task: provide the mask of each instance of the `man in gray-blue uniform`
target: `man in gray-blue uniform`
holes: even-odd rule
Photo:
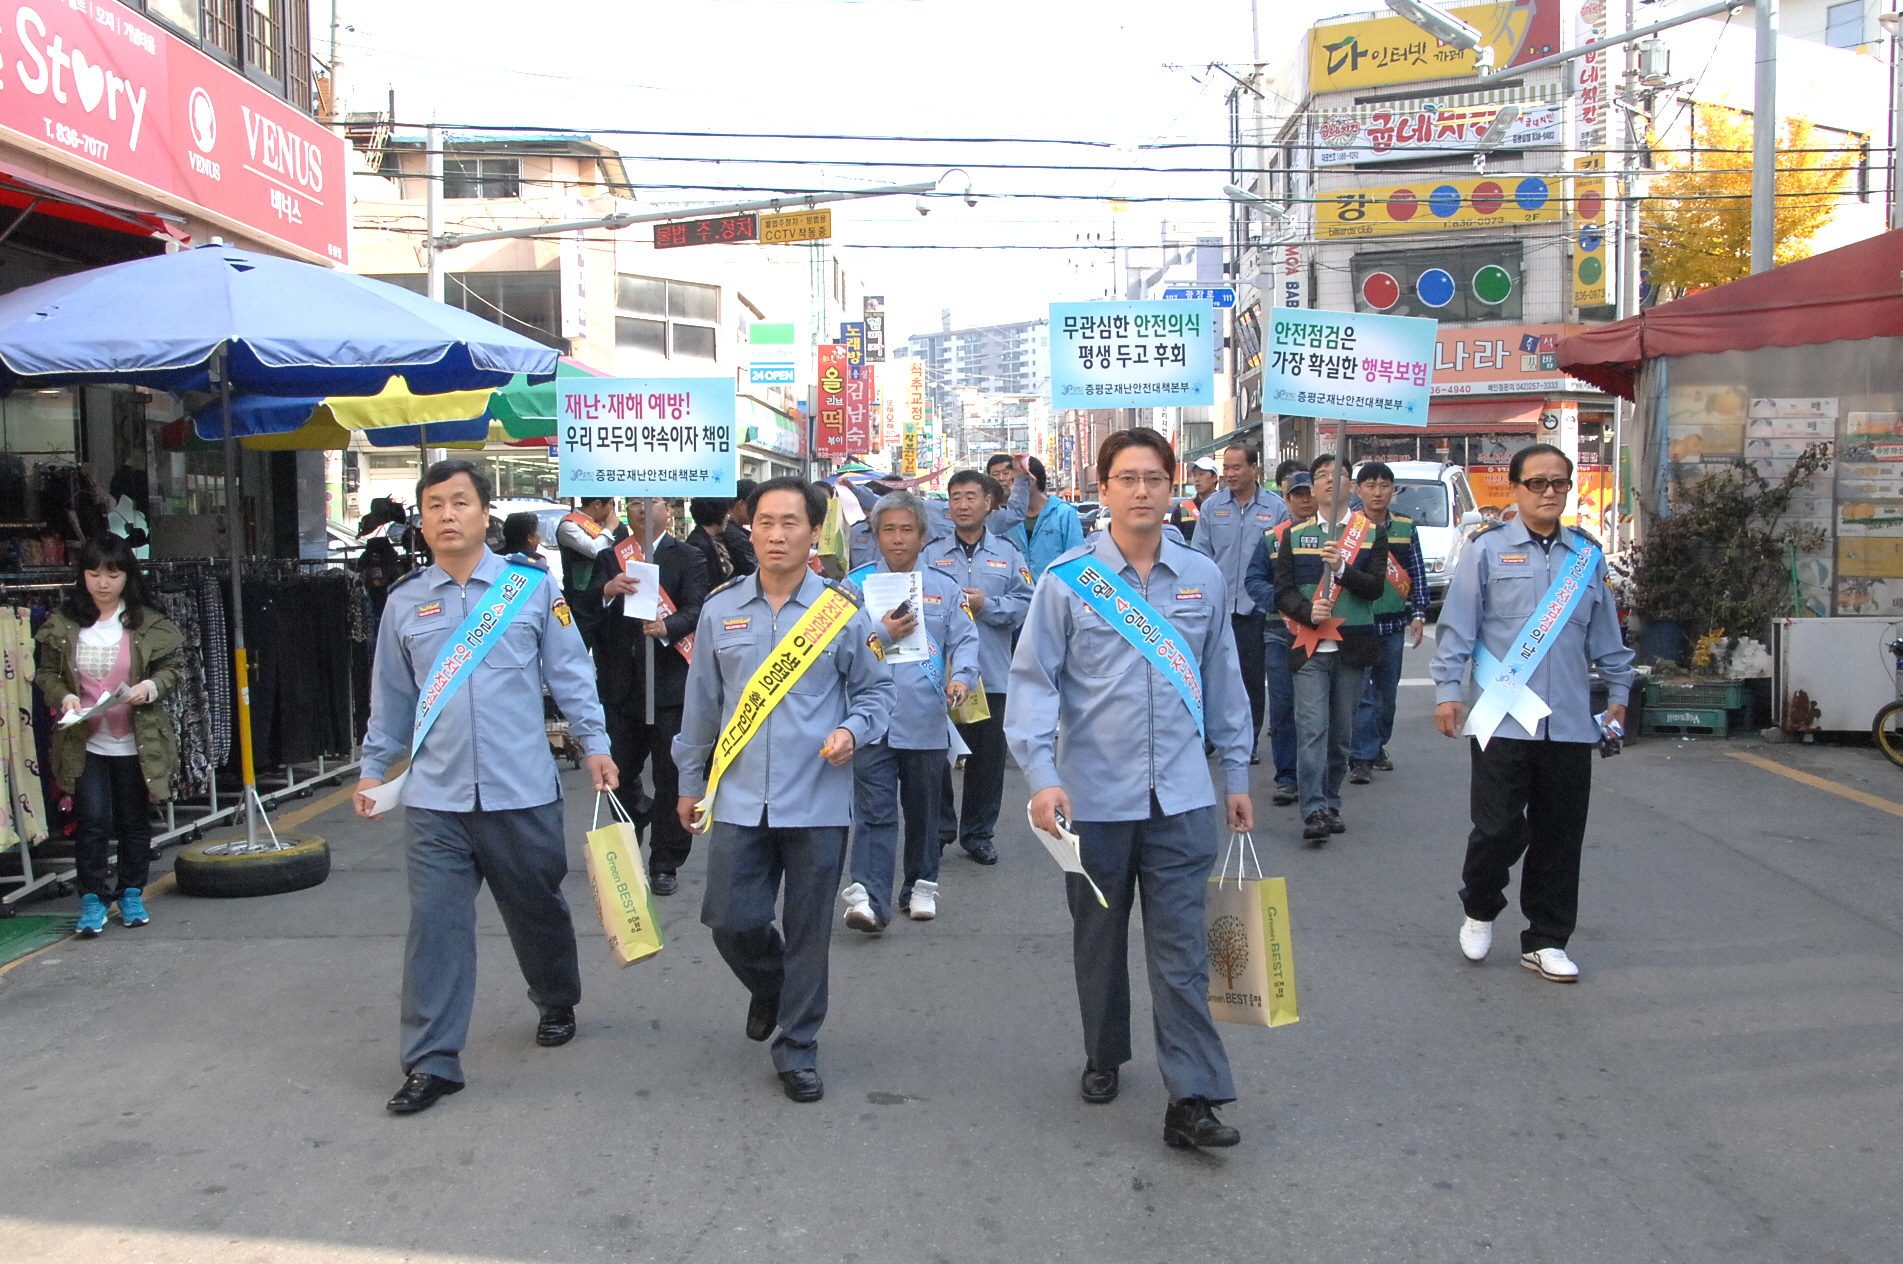
[[[867,610],[878,626],[883,654],[923,623],[932,657],[928,663],[889,661],[896,693],[886,737],[859,747],[854,757],[855,825],[850,868],[852,882],[842,892],[847,926],[873,934],[887,927],[902,808],[904,819],[904,863],[899,908],[915,920],[933,920],[937,912],[939,859],[938,814],[952,731],[947,707],[960,705],[978,680],[977,634],[960,589],[951,578],[922,569],[919,557],[927,525],[921,498],[910,492],[892,492],[882,497],[868,514],[882,553],[881,561],[852,571],[844,581],[862,595],[867,575],[921,571],[923,609]]]
[[[796,1102],[818,1101],[824,1092],[817,1065],[817,1034],[827,1011],[830,914],[843,866],[852,811],[853,752],[884,737],[894,697],[893,677],[880,656],[878,631],[849,588],[824,580],[806,566],[825,517],[825,491],[795,478],[777,478],[761,483],[750,498],[752,542],[760,569],[714,590],[703,603],[675,755],[682,791],[677,807],[683,825],[695,833],[711,830],[702,918],[723,958],[750,993],[745,1034],[759,1042],[781,1029],[771,1051],[785,1094]],[[783,876],[785,888],[780,930],[773,925]]]
[[[415,1113],[465,1086],[459,1054],[467,1039],[476,981],[475,895],[487,880],[540,1016],[535,1039],[542,1046],[560,1046],[573,1037],[580,984],[574,927],[560,886],[568,870],[560,782],[543,730],[542,686],[545,682],[586,754],[595,790],[613,790],[618,783],[590,659],[567,603],[539,558],[498,556],[484,546],[492,484],[475,463],[454,459],[431,464],[417,487],[422,531],[435,560],[391,586],[380,626],[355,809],[368,819],[377,813],[366,792],[381,786],[392,763],[409,754],[420,701],[464,620],[500,595],[491,591],[512,564],[538,572],[538,579],[474,670],[440,693],[439,713],[404,775],[400,795],[409,834],[406,856],[411,915],[404,962],[400,1058],[407,1080],[386,1106],[395,1114]]]
[[[1001,804],[1007,750],[1003,731],[1014,631],[1023,624],[1032,592],[1030,571],[1022,554],[1009,539],[986,528],[992,482],[973,469],[953,474],[948,487],[948,502],[955,533],[927,544],[922,557],[925,566],[954,579],[963,592],[977,625],[980,676],[991,718],[957,727],[969,750],[964,767],[962,817],[953,800],[950,770],[946,770],[940,804],[939,839],[942,846],[957,840],[979,864],[992,865],[998,860],[993,837]]]
[[[1208,876],[1217,858],[1217,796],[1203,751],[1205,729],[1224,766],[1226,823],[1231,830],[1250,831],[1248,710],[1238,677],[1223,576],[1211,560],[1163,536],[1176,457],[1166,438],[1140,427],[1110,434],[1098,453],[1099,484],[1113,524],[1055,560],[1038,582],[1013,663],[1007,738],[1033,792],[1030,815],[1039,829],[1054,831],[1060,813],[1075,823],[1084,868],[1103,890],[1109,908],[1101,908],[1082,876],[1067,876],[1075,971],[1087,1056],[1080,1089],[1086,1102],[1106,1103],[1117,1097],[1120,1065],[1131,1058],[1127,938],[1133,902],[1140,888],[1158,1065],[1170,1097],[1163,1137],[1173,1147],[1235,1145],[1240,1134],[1217,1119],[1212,1107],[1235,1099],[1231,1069],[1208,1007],[1208,951],[1203,922]],[[1165,672],[1071,584],[1068,563],[1085,558],[1147,604],[1169,625],[1154,631],[1176,644],[1171,657],[1194,668],[1199,682]],[[1112,606],[1101,582],[1088,590],[1126,626],[1133,601],[1120,593]]]
[[[1472,737],[1470,799],[1472,821],[1460,894],[1466,915],[1458,939],[1466,959],[1479,964],[1491,949],[1494,919],[1504,910],[1511,867],[1524,856],[1520,904],[1529,924],[1521,936],[1522,966],[1553,982],[1574,983],[1580,972],[1565,950],[1577,921],[1578,880],[1596,745],[1603,729],[1590,711],[1590,670],[1595,663],[1608,686],[1607,727],[1624,724],[1633,671],[1633,652],[1625,646],[1604,558],[1588,557],[1599,545],[1590,536],[1560,523],[1573,479],[1573,462],[1558,447],[1537,443],[1514,454],[1509,471],[1519,517],[1478,531],[1462,551],[1438,621],[1438,648],[1429,668],[1437,693],[1436,721],[1443,735],[1459,736],[1467,719],[1462,690],[1469,664],[1481,646],[1499,662],[1524,661],[1529,632],[1561,614],[1554,597],[1556,580],[1577,569],[1583,588],[1523,686],[1534,706],[1501,717],[1485,746]]]
[[[1249,564],[1263,535],[1290,517],[1283,498],[1259,484],[1259,460],[1254,450],[1243,443],[1231,443],[1224,451],[1222,461],[1223,487],[1202,502],[1191,546],[1217,562],[1227,586],[1230,616],[1237,646],[1239,666],[1251,709],[1251,763],[1257,762],[1255,747],[1265,708],[1265,628],[1272,611],[1259,607],[1247,591],[1245,582]]]

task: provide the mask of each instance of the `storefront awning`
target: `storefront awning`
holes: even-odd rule
[[[1562,340],[1558,360],[1564,371],[1631,400],[1639,367],[1648,358],[1776,347],[1792,347],[1903,334],[1903,230],[1897,230],[1685,297]]]
[[[15,208],[13,213],[0,209],[0,240],[22,219],[21,211],[141,236],[164,235],[183,242],[190,240],[181,215],[137,210],[83,195],[43,175],[0,163],[0,208]]]
[[[1350,435],[1385,434],[1459,434],[1494,432],[1501,433],[1531,433],[1537,430],[1545,402],[1543,397],[1436,400],[1429,402],[1429,422],[1426,427],[1400,426],[1352,422],[1348,428]]]
[[[1260,440],[1263,424],[1259,422],[1218,435],[1209,441],[1178,454],[1178,461],[1185,464],[1224,449],[1234,443],[1251,444]]]

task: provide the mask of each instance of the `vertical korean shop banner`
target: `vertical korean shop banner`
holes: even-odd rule
[[[1263,362],[1263,412],[1410,426],[1426,426],[1438,323],[1434,320],[1337,311],[1276,308],[1271,311],[1271,324]]]
[[[818,401],[814,435],[814,453],[821,456],[847,456],[854,450],[848,446],[848,406],[846,390],[850,380],[847,350],[842,344],[822,344],[817,348],[816,377]]]
[[[919,439],[926,423],[926,409],[928,401],[925,380],[925,367],[921,359],[913,358],[909,362],[906,398],[901,417],[901,464],[904,477],[914,477],[917,472]]]
[[[854,454],[870,453],[876,446],[873,429],[874,417],[873,402],[876,396],[875,367],[868,364],[861,367],[857,375],[847,378],[844,395],[846,415],[844,431],[847,451]]]
[[[1162,301],[1053,303],[1050,316],[1052,407],[1060,409],[1202,405],[1214,403],[1213,380],[1217,343],[1214,310],[1207,301],[1166,300]]]
[[[736,481],[735,388],[733,378],[559,378],[557,382],[557,444],[559,452],[559,496],[695,497],[733,495]]]

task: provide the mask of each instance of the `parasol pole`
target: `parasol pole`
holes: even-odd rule
[[[1347,419],[1337,418],[1335,476],[1331,490],[1328,522],[1324,538],[1339,541],[1345,532],[1340,515],[1346,503],[1349,474]],[[1324,582],[1320,590],[1325,597],[1332,594],[1337,586],[1335,572],[1331,569],[1324,577]]]
[[[244,637],[241,570],[244,551],[242,512],[238,489],[239,444],[234,430],[228,364],[228,344],[221,344],[215,355],[224,435],[226,522],[230,555],[231,624],[238,707],[238,734],[242,777],[247,848],[256,848],[258,805],[249,700],[249,669]]]

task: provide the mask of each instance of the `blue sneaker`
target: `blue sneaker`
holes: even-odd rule
[[[118,900],[118,907],[121,919],[125,927],[132,928],[147,925],[150,920],[142,900],[142,891],[138,888],[129,888],[122,893]]]
[[[81,937],[98,937],[103,931],[106,923],[107,909],[105,904],[98,895],[89,893],[82,896],[76,932]]]

